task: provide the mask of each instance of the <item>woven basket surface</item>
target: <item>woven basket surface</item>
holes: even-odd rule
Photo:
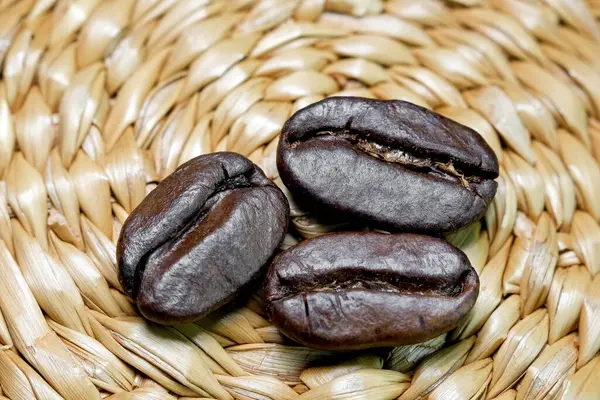
[[[0,0],[0,399],[254,399],[259,400],[318,399],[600,399],[600,24],[600,0],[561,0]],[[446,238],[464,251],[480,274],[481,292],[467,320],[450,333],[418,345],[349,353],[320,351],[294,345],[268,321],[259,292],[247,303],[223,309],[198,322],[167,328],[142,320],[118,283],[115,246],[124,219],[160,181],[193,156],[226,149],[249,156],[283,189],[274,164],[281,125],[297,110],[326,97],[342,95],[406,100],[439,112],[478,131],[497,154],[501,168],[497,195],[482,221]],[[284,249],[307,237],[343,229],[345,225],[316,219],[291,202],[293,231],[285,238]]]

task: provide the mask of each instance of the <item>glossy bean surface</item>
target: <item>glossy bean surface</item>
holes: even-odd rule
[[[289,206],[283,193],[248,159],[238,154],[222,152],[197,157],[184,164],[160,183],[130,215],[123,226],[117,248],[121,282],[126,291],[135,301],[141,313],[150,320],[165,324],[194,321],[223,305],[246,290],[264,274],[266,266],[285,236],[289,215]]]
[[[482,216],[495,195],[497,184],[494,180],[499,174],[498,160],[492,150],[477,132],[429,110],[404,101],[386,101],[347,97],[332,97],[311,105],[297,112],[284,125],[277,155],[277,164],[281,179],[301,206],[319,213],[334,213],[350,220],[358,220],[369,225],[382,227],[386,230],[436,234],[456,231]]]
[[[477,275],[463,252],[441,239],[415,234],[335,233],[304,241],[280,254],[269,268],[264,289],[267,311],[274,324],[288,337],[307,346],[324,349],[340,349],[344,350],[403,345],[424,341],[453,329],[470,311],[478,297],[479,283]]]

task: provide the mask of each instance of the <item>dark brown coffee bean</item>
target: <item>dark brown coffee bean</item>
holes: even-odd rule
[[[324,210],[358,218],[365,223],[391,230],[438,234],[455,231],[481,217],[495,194],[497,185],[494,180],[499,174],[497,158],[479,134],[469,128],[421,107],[402,101],[384,101],[347,97],[332,97],[297,111],[284,125],[277,155],[277,165],[281,178],[300,205],[318,212]]]
[[[455,328],[472,308],[478,295],[479,281],[465,254],[442,239],[414,234],[389,235],[377,233],[335,233],[305,241],[281,253],[269,268],[264,289],[267,311],[274,324],[288,337],[307,346],[323,349],[341,349],[345,350],[404,345],[427,340]]]
[[[130,215],[123,226],[117,248],[121,283],[129,295],[133,297],[142,314],[149,319],[166,324],[194,321],[228,302],[261,276],[268,262],[285,236],[289,215],[289,206],[283,193],[267,179],[263,172],[248,159],[238,154],[222,152],[197,157],[184,164],[159,184]]]

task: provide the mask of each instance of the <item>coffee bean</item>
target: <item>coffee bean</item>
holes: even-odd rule
[[[442,239],[415,234],[335,233],[304,241],[280,254],[269,268],[264,289],[267,311],[274,324],[288,337],[304,345],[317,348],[347,350],[410,344],[424,341],[455,328],[472,308],[478,295],[479,281],[465,254]]]
[[[419,106],[402,101],[385,101],[348,97],[332,97],[297,111],[284,125],[277,155],[277,164],[281,178],[301,207],[317,212],[338,213],[349,219],[358,219],[367,224],[390,230],[437,234],[455,231],[469,224],[483,215],[495,194],[497,185],[493,179],[499,175],[497,157],[479,134],[469,128]]]
[[[238,154],[222,152],[197,157],[184,164],[159,184],[130,215],[123,225],[117,249],[121,283],[128,294],[132,296],[142,314],[149,319],[164,324],[194,321],[225,304],[263,275],[266,265],[284,238],[288,224],[289,206],[283,193],[267,179],[263,172],[248,159]]]

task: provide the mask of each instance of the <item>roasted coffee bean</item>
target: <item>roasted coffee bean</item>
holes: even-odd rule
[[[286,234],[289,215],[289,206],[283,193],[267,179],[263,172],[248,159],[238,154],[223,152],[197,157],[184,164],[159,184],[130,215],[123,225],[117,248],[121,284],[135,301],[142,314],[149,319],[164,324],[194,321],[225,304],[263,275],[266,266]]]
[[[382,227],[387,230],[437,234],[455,231],[481,217],[495,195],[497,184],[493,179],[499,175],[497,157],[477,132],[424,108],[402,101],[384,101],[347,97],[332,97],[311,105],[297,112],[284,125],[277,155],[277,165],[282,180],[300,206],[317,211],[336,212],[348,218],[356,218],[369,225]]]
[[[442,239],[417,234],[335,233],[304,241],[280,254],[269,268],[264,289],[267,311],[274,324],[288,337],[304,345],[317,348],[347,350],[410,344],[430,339],[456,327],[472,308],[478,295],[479,281],[465,254]]]

